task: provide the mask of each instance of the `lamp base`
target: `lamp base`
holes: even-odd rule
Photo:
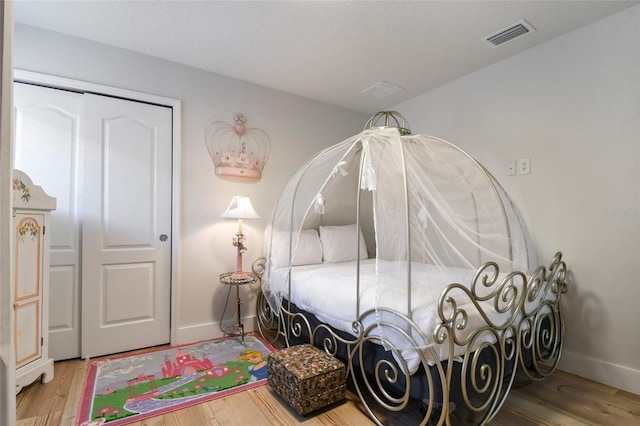
[[[246,279],[250,277],[249,276],[246,272],[236,272],[232,274],[231,275],[231,279],[236,280]]]

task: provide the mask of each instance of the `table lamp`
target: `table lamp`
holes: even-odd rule
[[[238,219],[238,229],[236,235],[233,239],[233,244],[237,249],[237,261],[236,272],[231,275],[231,279],[244,279],[248,278],[248,274],[242,271],[242,255],[247,249],[244,244],[245,240],[242,227],[243,219],[257,219],[259,216],[252,207],[249,197],[243,196],[234,196],[231,202],[225,211],[221,215],[222,218]]]

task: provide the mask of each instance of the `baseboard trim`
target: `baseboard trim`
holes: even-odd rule
[[[175,334],[175,339],[170,343],[173,345],[187,344],[199,341],[224,337],[223,336],[219,322],[213,322],[189,326],[179,328]],[[244,326],[245,333],[253,332],[257,329],[256,324],[256,316],[243,318],[242,322]],[[225,321],[224,324],[227,325],[232,322]]]
[[[571,352],[564,349],[558,368],[564,371],[610,386],[636,394],[640,395],[640,370],[635,369],[593,358],[583,355]]]

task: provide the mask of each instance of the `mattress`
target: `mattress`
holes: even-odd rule
[[[440,321],[437,310],[437,302],[443,288],[450,283],[457,283],[468,286],[474,277],[475,270],[460,268],[445,268],[423,263],[413,263],[411,269],[411,309],[408,300],[408,271],[406,262],[395,262],[372,259],[360,261],[360,309],[356,310],[357,291],[356,282],[356,262],[316,264],[291,267],[291,284],[289,293],[288,280],[289,268],[274,269],[269,279],[269,290],[279,292],[299,308],[312,313],[321,321],[353,336],[352,323],[362,313],[380,306],[405,314],[410,310],[410,317],[424,333],[410,332],[414,341],[408,339],[392,327],[385,327],[374,330],[399,351],[412,373],[419,367],[420,357],[415,348],[423,350],[429,364],[433,364],[434,360],[430,349],[434,350],[441,362],[449,358],[448,344],[441,345],[434,343],[433,332]],[[487,325],[478,309],[471,304],[469,297],[459,289],[449,294],[454,296],[459,308],[465,309],[468,315],[467,331]],[[479,304],[490,320],[500,323],[506,315],[495,313],[492,301]],[[378,322],[380,314],[374,313],[362,319],[366,327]],[[456,346],[454,356],[463,354],[466,348]],[[492,335],[488,334],[477,342],[491,341]],[[385,316],[384,321],[396,321]],[[406,329],[400,321],[396,324]]]

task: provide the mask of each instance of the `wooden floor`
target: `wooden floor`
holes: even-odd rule
[[[558,372],[542,382],[530,383],[513,389],[501,411],[491,423],[491,425],[640,425],[640,396],[603,385],[562,372]],[[140,426],[262,425],[368,425],[372,423],[361,411],[356,397],[349,392],[345,402],[334,405],[325,410],[306,417],[298,416],[267,386],[260,387],[132,424]],[[88,363],[82,360],[55,362],[55,379],[47,384],[35,383],[23,389],[17,396],[17,426],[75,425],[77,411]],[[414,425],[417,421],[409,415],[396,416],[386,422],[395,425]]]

